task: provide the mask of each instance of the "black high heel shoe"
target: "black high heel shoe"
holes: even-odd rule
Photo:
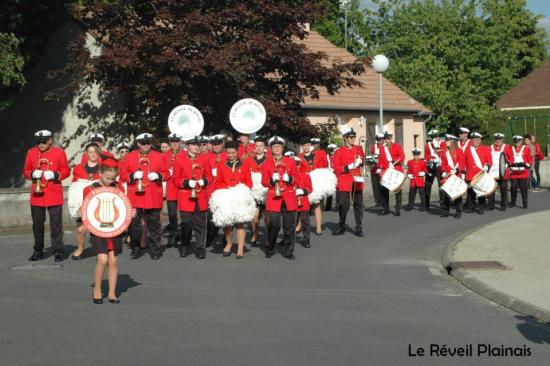
[[[81,253],[81,254],[77,256],[73,254],[71,255],[71,259],[74,260],[82,260],[83,253]]]
[[[223,252],[222,256],[225,257],[227,257],[231,255],[231,251],[228,252],[224,251]]]
[[[119,304],[120,302],[120,300],[118,299],[108,299],[109,302],[113,304]]]
[[[96,304],[103,304],[103,299],[101,298],[97,299],[95,298],[91,298],[93,299],[93,303]]]

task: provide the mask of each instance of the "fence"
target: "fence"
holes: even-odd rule
[[[508,142],[510,142],[513,135],[524,135],[528,134],[536,136],[537,140],[546,157],[550,149],[550,115],[515,115],[508,118],[505,135],[506,134]]]

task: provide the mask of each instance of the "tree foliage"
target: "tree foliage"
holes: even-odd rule
[[[88,83],[97,83],[101,88],[102,102],[114,97],[123,97],[123,106],[111,120],[101,120],[100,128],[115,131],[121,126],[128,126],[124,133],[131,134],[146,130],[159,135],[167,132],[167,117],[172,108],[181,104],[192,104],[203,113],[207,132],[229,129],[228,116],[231,105],[241,98],[250,97],[260,100],[266,108],[268,116],[265,133],[275,132],[287,136],[298,137],[312,133],[312,128],[300,107],[306,98],[318,98],[318,88],[324,88],[333,95],[340,87],[360,85],[352,76],[365,71],[361,63],[328,63],[325,54],[311,52],[298,41],[308,35],[302,24],[317,19],[324,8],[315,1],[301,0],[278,1],[274,0],[242,1],[222,0],[190,1],[156,0],[148,1],[123,0],[115,2],[91,1],[74,8],[74,16],[83,23],[101,46],[101,54],[91,57],[86,48],[74,48],[71,62],[64,71],[72,72],[80,67],[84,70],[83,79]],[[92,105],[84,114],[89,116],[97,114]],[[85,44],[82,38],[77,45]]]

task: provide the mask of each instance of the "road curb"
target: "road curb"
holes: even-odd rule
[[[449,275],[466,287],[481,296],[497,304],[524,315],[533,317],[542,322],[546,323],[550,323],[550,311],[493,288],[477,278],[472,272],[453,266],[455,260],[454,255],[455,247],[463,241],[468,236],[482,229],[488,225],[484,225],[463,235],[453,242],[449,244],[442,255],[441,263]]]

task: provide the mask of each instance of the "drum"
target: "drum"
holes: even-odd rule
[[[494,178],[489,175],[489,174],[482,170],[477,174],[475,175],[470,184],[475,193],[477,197],[485,197],[490,195],[497,189],[497,184]]]
[[[501,153],[499,160],[499,178],[502,179],[506,174],[507,165],[506,156],[504,153]]]
[[[387,169],[381,177],[380,184],[392,192],[398,193],[402,188],[406,180],[406,175],[403,173],[395,169]]]
[[[111,238],[122,234],[127,228],[131,221],[135,211],[132,207],[130,201],[126,195],[115,187],[100,187],[94,189],[84,198],[81,209],[82,220],[84,225],[90,232],[99,237],[106,238]]]
[[[441,190],[450,197],[453,201],[462,196],[467,192],[468,187],[464,180],[461,179],[457,176],[453,174],[448,177],[445,182],[441,187]]]

